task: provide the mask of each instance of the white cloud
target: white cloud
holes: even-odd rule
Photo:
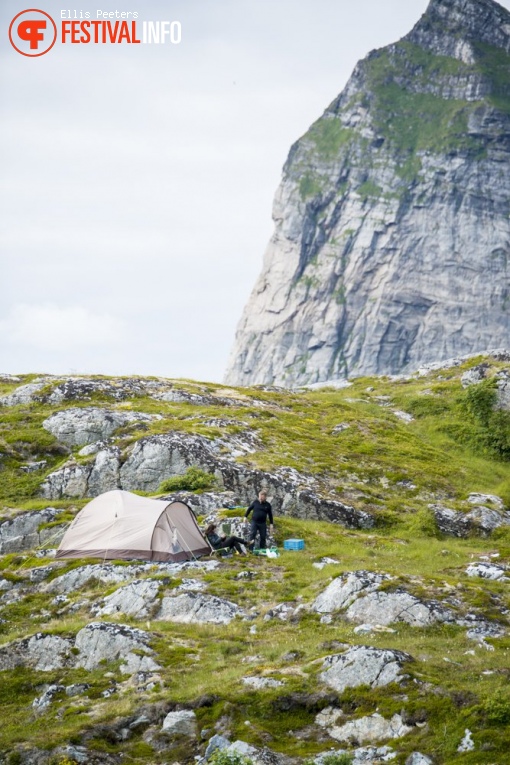
[[[59,351],[64,352],[84,347],[111,346],[119,342],[123,336],[123,322],[108,314],[92,313],[89,309],[78,306],[64,307],[49,303],[40,305],[18,304],[13,307],[7,317],[0,321],[0,338],[3,343],[34,348],[40,351]]]

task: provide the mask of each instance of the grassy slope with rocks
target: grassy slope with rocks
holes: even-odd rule
[[[261,441],[260,450],[237,459],[267,471],[286,465],[317,478],[324,493],[375,515],[376,527],[369,531],[349,531],[337,525],[277,516],[276,541],[295,536],[307,540],[304,552],[284,552],[275,560],[253,557],[224,559],[214,571],[183,574],[205,582],[208,594],[234,601],[254,617],[250,620],[237,619],[227,626],[184,624],[116,616],[103,619],[149,630],[161,672],[155,687],[141,691],[120,672],[119,661],[92,671],[71,668],[42,673],[22,666],[0,673],[1,708],[0,755],[5,763],[32,762],[23,752],[33,749],[51,752],[68,743],[86,746],[90,753],[107,753],[107,761],[146,763],[189,762],[204,750],[206,743],[172,740],[160,752],[136,729],[122,742],[114,726],[147,705],[194,706],[199,730],[220,731],[258,747],[266,747],[302,762],[339,745],[315,724],[316,715],[324,706],[339,706],[348,721],[378,712],[388,719],[397,712],[416,725],[408,736],[388,743],[398,753],[394,762],[402,765],[411,752],[420,751],[445,764],[481,765],[506,762],[510,749],[509,636],[486,640],[485,646],[467,638],[465,627],[442,623],[421,629],[399,622],[384,630],[359,635],[340,612],[328,623],[306,608],[294,622],[263,618],[280,602],[309,605],[335,576],[363,569],[393,575],[392,583],[423,599],[462,603],[462,607],[506,626],[510,602],[507,583],[468,577],[466,566],[482,557],[499,554],[498,564],[510,563],[510,531],[501,528],[490,537],[449,538],[438,533],[429,504],[441,503],[454,510],[467,511],[470,492],[497,494],[510,506],[510,430],[506,413],[492,410],[493,376],[506,365],[490,359],[489,378],[476,393],[461,386],[460,375],[483,360],[479,357],[457,367],[407,379],[357,379],[350,388],[297,391],[252,389],[234,390],[219,386],[178,381],[179,390],[243,400],[235,406],[165,402],[139,396],[118,402],[96,394],[93,401],[35,402],[0,409],[0,496],[4,520],[24,511],[56,506],[70,518],[85,502],[72,500],[48,503],[37,495],[44,476],[67,461],[69,453],[41,425],[51,413],[73,406],[100,406],[163,415],[161,420],[124,427],[116,442],[123,449],[145,434],[181,431],[215,437],[244,430],[246,421]],[[55,561],[26,551],[0,556],[0,576],[19,589],[20,599],[0,597],[1,644],[39,632],[70,637],[92,620],[89,605],[116,589],[94,580],[68,595],[65,609],[53,593],[30,584],[29,573]],[[341,650],[341,643],[402,650],[414,657],[403,683],[375,689],[363,686],[335,694],[318,680],[324,657]],[[35,712],[31,703],[51,684],[67,686],[87,682],[87,692],[74,698],[59,692],[47,709]],[[283,686],[254,691],[240,680],[249,674],[283,680]],[[461,755],[456,751],[467,727],[472,731],[476,750]],[[2,378],[0,395],[5,395],[34,378],[23,377],[17,382]],[[46,582],[85,562],[59,562]],[[163,594],[171,593],[181,582],[181,577],[163,578]],[[46,459],[41,469],[25,475],[19,467]],[[337,560],[320,570],[312,565],[325,556]],[[213,417],[234,420],[223,426],[208,425]],[[394,412],[408,412],[415,420],[406,423]],[[245,570],[254,576],[252,581],[236,577]],[[65,763],[64,755],[53,754],[54,763]],[[107,698],[101,694],[114,686],[117,690]],[[158,576],[157,568],[141,577]],[[229,517],[240,511],[219,511]]]

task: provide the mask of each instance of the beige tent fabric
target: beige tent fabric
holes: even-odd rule
[[[100,557],[106,559],[142,559],[154,561],[176,561],[187,560],[210,552],[210,546],[200,532],[193,513],[187,505],[181,502],[168,502],[140,497],[125,491],[115,490],[96,497],[79,512],[63,538],[56,557],[63,558]]]

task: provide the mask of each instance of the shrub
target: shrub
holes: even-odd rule
[[[487,700],[484,705],[484,709],[488,722],[497,725],[504,725],[510,723],[510,696],[499,691]]]
[[[333,753],[325,756],[322,760],[323,765],[352,765],[353,759],[351,755],[347,753]]]
[[[497,401],[497,380],[491,378],[469,388],[466,392],[464,401],[466,409],[478,426],[478,433],[476,439],[480,445],[497,459],[510,460],[510,412],[495,409]]]
[[[249,758],[235,752],[229,752],[224,749],[222,750],[217,749],[211,756],[208,761],[212,765],[253,765],[253,761]]]
[[[337,753],[333,752],[320,757],[321,765],[352,765],[353,761],[353,758],[351,754],[345,752],[343,753]],[[315,760],[307,760],[304,765],[314,765]]]
[[[217,482],[215,476],[200,469],[195,467],[190,467],[184,475],[172,477],[162,482],[159,488],[159,492],[186,491],[194,491],[212,489],[216,487]]]

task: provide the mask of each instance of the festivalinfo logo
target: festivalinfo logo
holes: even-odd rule
[[[60,33],[60,44],[80,45],[117,44],[166,44],[179,45],[182,40],[182,24],[178,21],[143,21],[138,27],[138,11],[111,11],[97,10],[93,13],[88,11],[64,10],[60,11],[59,28],[53,18],[44,11],[36,9],[27,9],[17,14],[12,20],[9,27],[9,39],[14,49],[24,56],[37,57],[48,53],[56,43]]]

